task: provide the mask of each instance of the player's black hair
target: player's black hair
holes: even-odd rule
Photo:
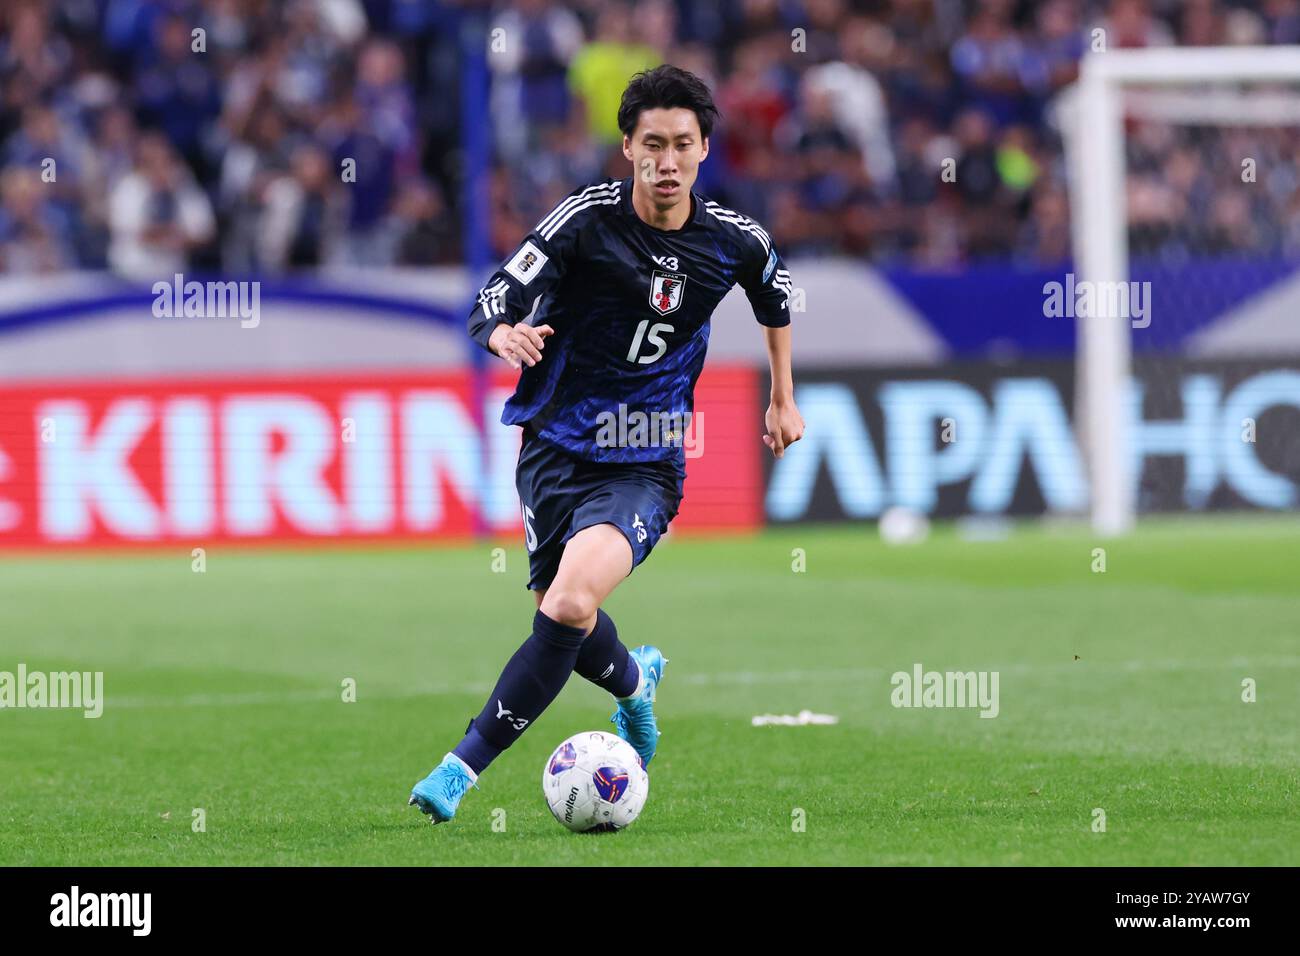
[[[667,63],[651,70],[635,73],[624,92],[618,114],[618,126],[625,135],[631,137],[642,111],[660,108],[688,108],[696,113],[702,137],[708,138],[720,113],[715,105],[709,88],[698,76]]]

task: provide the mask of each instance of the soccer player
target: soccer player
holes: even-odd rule
[[[693,390],[704,363],[711,314],[737,282],[744,288],[765,335],[772,382],[763,441],[778,459],[805,428],[793,398],[789,298],[793,283],[767,232],[752,220],[692,191],[717,113],[706,84],[690,73],[666,64],[633,77],[622,97],[618,120],[633,175],[576,189],[543,219],[480,291],[467,325],[472,338],[521,372],[516,390],[505,406],[501,422],[524,428],[516,475],[536,609],[531,634],[508,661],[492,693],[457,745],[413,791],[409,800],[436,823],[451,820],[466,791],[490,763],[538,719],[575,671],[616,698],[612,721],[649,767],[659,736],[653,706],[666,659],[654,645],[627,650],[602,605],[617,585],[645,560],[679,509],[685,475],[682,427],[693,411]],[[610,421],[648,420],[671,427],[609,429]],[[522,321],[540,297],[532,324]]]

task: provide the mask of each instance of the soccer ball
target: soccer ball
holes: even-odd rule
[[[598,731],[590,731],[573,735],[558,746],[547,761],[542,774],[543,794],[552,813],[562,825],[574,832],[609,831],[622,829],[632,823],[644,807],[648,794],[648,776],[635,749],[619,736]]]

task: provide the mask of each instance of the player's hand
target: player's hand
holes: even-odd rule
[[[802,438],[805,426],[802,417],[793,401],[771,403],[765,415],[765,426],[768,432],[763,436],[763,440],[776,459],[782,458],[787,447]]]
[[[513,326],[503,323],[494,330],[489,341],[490,348],[514,369],[519,369],[522,364],[532,367],[542,360],[542,352],[545,338],[555,333],[548,324],[535,327],[521,322]]]

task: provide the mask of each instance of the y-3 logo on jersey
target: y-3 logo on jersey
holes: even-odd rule
[[[666,314],[677,310],[681,305],[684,293],[685,275],[656,270],[652,274],[652,281],[649,301],[653,309],[659,314]]]

